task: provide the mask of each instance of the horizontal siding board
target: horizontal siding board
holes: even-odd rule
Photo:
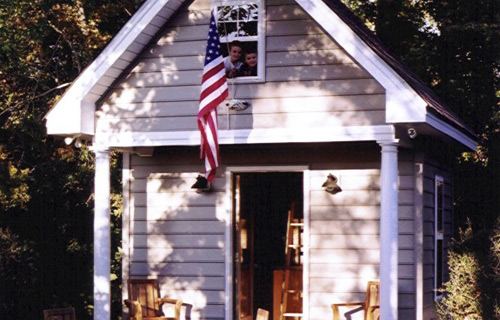
[[[326,50],[339,49],[338,44],[329,38],[322,35],[304,35],[272,36],[268,35],[266,38],[266,52],[270,52],[279,51],[283,52],[300,51],[316,50],[321,49]]]
[[[176,57],[180,57],[188,55],[193,56],[204,55],[206,48],[206,40],[196,40],[194,41],[183,41],[167,43],[158,43],[150,48],[142,57],[145,58],[159,58]]]
[[[372,264],[380,262],[380,254],[379,250],[373,249],[353,249],[349,250],[343,249],[309,249],[309,263],[313,264],[316,263],[325,263],[348,264],[358,263],[363,264]]]
[[[173,290],[169,288],[165,288],[166,295],[164,296],[171,297],[175,297],[181,300],[186,303],[193,303],[193,309],[202,309],[206,305],[220,305],[224,303],[224,293],[223,291],[191,290]]]
[[[346,80],[302,81],[292,81],[285,83],[276,83],[270,82],[260,85],[243,84],[235,86],[238,99],[265,98],[304,97],[346,95],[369,94],[379,94],[384,93],[384,89],[373,79],[348,79]],[[137,88],[133,90],[116,89],[108,99],[108,103],[125,103],[175,101],[196,100],[199,95],[200,85],[195,86],[165,87]]]
[[[249,99],[250,107],[243,111],[238,111],[238,114],[255,114],[288,113],[301,113],[308,112],[312,113],[327,112],[354,111],[367,111],[371,110],[376,111],[383,111],[385,96],[380,94],[375,94],[371,95],[357,95],[335,96],[309,97],[275,98],[257,98]],[[111,118],[161,117],[196,116],[199,108],[199,104],[198,100],[193,100],[189,101],[163,102],[149,102],[127,103],[111,104],[107,103],[103,105],[103,109],[106,113],[104,117]],[[218,110],[221,115],[225,114],[227,110],[223,104],[219,106]],[[373,183],[378,183],[378,178],[373,178]],[[325,179],[326,175],[317,179]],[[358,177],[350,177],[356,180]]]
[[[266,67],[279,66],[292,66],[315,65],[345,64],[350,64],[354,63],[350,57],[346,55],[344,51],[340,49],[327,49],[323,50],[293,51],[268,52],[266,55]]]
[[[187,54],[183,56],[163,57],[144,58],[133,68],[131,72],[173,72],[185,70],[195,70],[201,73],[203,68],[203,63],[204,59],[202,54],[195,55]]]
[[[345,205],[356,206],[378,206],[380,203],[380,192],[372,190],[362,190],[356,191],[352,190],[347,190],[333,195],[329,193],[322,191],[310,191],[310,202],[312,206],[341,206]]]
[[[172,205],[181,203],[182,204],[186,204],[200,206],[211,206],[215,205],[218,195],[217,193],[213,193],[200,195],[194,189],[192,192],[166,193],[137,193],[133,195],[134,200],[136,206],[163,206],[168,204]]]
[[[354,191],[346,190],[348,191],[343,191],[334,195],[321,191],[311,191],[310,194],[312,206],[340,206],[344,205],[361,206],[378,206],[380,203],[380,191],[370,190],[362,190]],[[400,205],[408,206],[413,204],[413,191],[409,190],[400,190],[398,200]]]
[[[360,278],[365,279],[370,278],[374,279],[379,278],[379,267],[378,263],[376,264],[335,264],[328,262],[330,263],[314,263],[310,264],[310,278],[325,279],[325,278],[344,279],[348,278],[351,279]]]
[[[140,221],[136,221],[130,224],[134,234],[223,234],[225,229],[225,222],[219,221],[202,221],[198,222],[190,221],[165,221],[161,222],[157,221],[153,222]]]
[[[214,290],[215,292],[219,292],[225,288],[225,276],[218,276],[188,277],[180,276],[178,277],[158,277],[158,280],[163,290],[173,290],[177,292],[181,292],[186,289],[193,290],[202,290],[200,291],[209,290]]]
[[[156,249],[185,248],[201,248],[205,249],[210,248],[224,248],[224,235],[162,235],[134,235],[134,240],[133,242],[134,248],[152,248]]]
[[[223,263],[225,260],[224,249],[197,249],[185,248],[179,249],[157,248],[145,248],[143,249],[134,249],[131,253],[131,259],[132,263],[137,262],[159,263],[176,262],[219,262]]]
[[[169,263],[161,263],[157,264],[151,263],[132,263],[130,267],[130,276],[150,276],[154,275],[159,276],[167,276],[171,277],[178,276],[205,277],[204,276],[225,276],[225,267],[223,263],[179,263],[171,262]]]
[[[332,278],[310,278],[309,280],[311,292],[324,292],[347,293],[366,293],[367,281],[372,280],[368,278],[338,278],[340,279]]]
[[[329,235],[334,236],[339,234],[342,235],[378,235],[380,230],[379,220],[366,220],[362,221],[358,220],[351,221],[311,221],[310,226],[310,235]]]
[[[266,21],[293,20],[309,20],[310,16],[298,5],[293,5],[267,6],[266,11]]]
[[[367,72],[353,64],[341,64],[337,65],[321,65],[323,66],[315,65],[309,66],[305,65],[293,66],[288,65],[276,67],[271,67],[266,68],[266,81],[274,81],[272,82],[280,81],[284,82],[288,81],[307,80],[316,80],[321,79],[325,80],[336,79],[352,79],[363,78],[367,79],[371,77]]]
[[[311,220],[341,220],[364,219],[380,219],[380,207],[375,205],[371,206],[340,205],[336,205],[334,206],[330,205],[316,206],[310,206],[310,214]]]
[[[323,34],[323,32],[319,26],[315,21],[310,19],[306,20],[301,20],[299,24],[295,20],[275,21],[268,21],[266,24],[266,36],[271,36],[300,35]]]
[[[170,27],[165,28],[164,34],[160,39],[161,42],[169,42],[201,40],[206,40],[207,33],[208,27],[208,20],[206,25],[202,24],[182,26],[175,26],[171,25]]]
[[[173,221],[209,221],[216,220],[216,210],[215,206],[196,207],[194,206],[176,206],[172,207],[168,206],[161,206],[157,207],[139,207],[135,209],[134,218],[135,221],[147,220],[156,221],[166,220]]]
[[[191,187],[196,176],[192,176],[192,174],[187,174],[180,177],[170,176],[168,174],[160,175],[154,175],[148,176],[148,179],[134,179],[131,184],[131,188],[132,192],[148,192],[153,193],[176,192],[188,192],[192,191]],[[216,178],[211,184],[212,190],[225,190],[225,178]]]
[[[266,129],[275,128],[280,124],[286,124],[285,127],[296,128],[304,128],[316,126],[321,127],[351,125],[375,125],[383,123],[385,116],[385,111],[371,111],[367,112],[359,111],[319,113],[314,114],[310,113],[304,113],[258,114],[249,115],[241,114],[233,114],[229,115],[229,119],[230,129]],[[192,131],[197,129],[196,117],[191,116],[190,117],[150,118],[108,119],[100,121],[100,125],[108,131],[112,132],[135,131]],[[219,114],[219,130],[228,129],[227,124],[227,115]]]

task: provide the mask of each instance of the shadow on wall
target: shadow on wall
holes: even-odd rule
[[[186,319],[224,318],[225,262],[224,245],[225,213],[216,208],[222,208],[225,180],[224,176],[218,176],[213,185],[214,191],[208,194],[198,194],[190,188],[203,166],[181,166],[183,171],[167,173],[158,166],[145,166],[134,170],[134,180],[132,184],[134,209],[131,233],[135,235],[131,238],[130,277],[158,277],[162,296],[183,299],[184,304],[182,313]],[[173,314],[173,307],[170,309],[165,306],[165,315]]]

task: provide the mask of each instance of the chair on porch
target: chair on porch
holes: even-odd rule
[[[367,287],[366,293],[365,302],[337,303],[331,305],[333,312],[333,320],[341,320],[340,316],[339,307],[344,307],[359,306],[363,308],[364,315],[363,320],[380,320],[380,304],[379,293],[380,281],[369,281]]]
[[[258,308],[257,311],[256,320],[268,320],[269,318],[269,311],[262,309]]]
[[[130,279],[128,282],[128,291],[129,299],[126,299],[124,302],[130,311],[130,320],[180,320],[180,313],[183,302],[179,299],[159,298],[159,289],[157,279]],[[165,317],[162,311],[162,306],[167,303],[175,305],[174,317]]]
[[[68,307],[70,308],[66,308],[52,309],[44,310],[44,320],[76,320],[75,311],[76,310],[72,307]]]

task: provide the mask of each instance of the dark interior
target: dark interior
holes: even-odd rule
[[[273,275],[276,270],[282,270],[285,263],[285,247],[288,212],[294,203],[294,216],[302,219],[303,183],[303,173],[281,172],[273,172],[271,173],[246,173],[240,174],[240,219],[245,221],[248,240],[247,248],[242,250],[243,259],[241,265],[242,272],[248,272],[252,274],[249,279],[246,285],[249,290],[253,281],[253,312],[243,312],[254,316],[258,307],[268,310],[272,316],[273,308]],[[240,318],[246,318],[241,313]]]

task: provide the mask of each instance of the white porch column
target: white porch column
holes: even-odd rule
[[[111,299],[110,290],[110,265],[111,261],[110,240],[110,175],[109,150],[95,150],[95,186],[94,190],[95,194],[94,225],[94,320],[110,320],[110,303]]]
[[[380,141],[381,151],[381,201],[380,234],[380,318],[384,320],[398,320],[398,152],[397,141]]]

